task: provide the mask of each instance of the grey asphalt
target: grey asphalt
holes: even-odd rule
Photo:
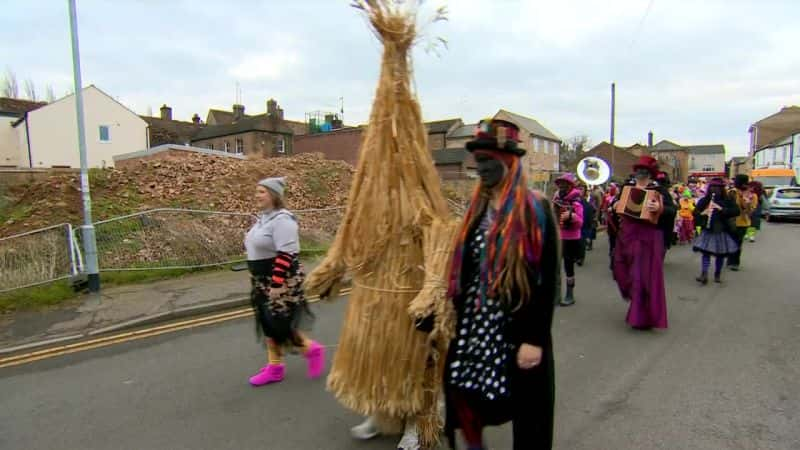
[[[725,272],[725,283],[698,288],[694,280],[700,259],[685,246],[670,252],[666,265],[670,327],[667,331],[637,332],[624,325],[626,306],[619,298],[608,272],[605,242],[599,241],[586,266],[578,269],[578,305],[557,311],[554,327],[557,365],[556,448],[574,450],[691,449],[800,450],[800,224],[767,224],[757,243],[746,245],[741,273]],[[301,357],[288,358],[288,379],[282,384],[254,389],[247,385],[247,377],[264,363],[250,320],[240,320],[61,357],[0,371],[0,449],[52,450],[57,449],[280,449],[373,450],[394,448],[395,437],[360,443],[350,440],[347,429],[361,419],[341,407],[324,389],[324,381],[305,381]],[[318,305],[314,337],[334,349],[346,301]],[[507,426],[489,430],[486,437],[492,449],[511,449]]]

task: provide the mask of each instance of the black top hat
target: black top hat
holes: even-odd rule
[[[522,156],[527,152],[518,146],[520,130],[516,125],[508,121],[493,119],[484,119],[478,123],[474,135],[474,139],[466,143],[466,149],[471,152],[479,150],[488,150],[504,152],[518,156]]]

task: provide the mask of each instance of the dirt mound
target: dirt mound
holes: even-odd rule
[[[319,154],[304,154],[286,158],[239,160],[199,154],[172,160],[150,160],[120,169],[90,170],[94,221],[156,208],[169,207],[252,213],[256,210],[253,200],[255,181],[266,177],[283,176],[287,178],[287,206],[294,210],[341,206],[345,205],[353,170],[346,162],[326,160]],[[6,203],[0,211],[0,237],[61,223],[80,224],[81,217],[80,181],[77,175],[55,175],[43,181],[10,189],[6,194]]]

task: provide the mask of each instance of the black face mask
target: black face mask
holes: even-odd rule
[[[636,170],[635,174],[635,178],[639,180],[647,179],[651,177],[651,174],[649,170],[640,168]]]
[[[493,158],[486,157],[484,158],[477,158],[477,171],[481,181],[482,186],[489,188],[493,188],[500,184],[504,177],[505,173],[505,165],[500,161]]]
[[[568,184],[564,183],[559,183],[558,189],[561,196],[562,197],[566,196],[570,191],[572,187]]]

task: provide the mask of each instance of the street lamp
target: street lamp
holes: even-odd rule
[[[86,269],[88,276],[88,287],[90,292],[99,292],[100,284],[95,229],[92,221],[90,187],[89,181],[84,120],[84,115],[78,35],[77,28],[77,17],[75,0],[68,0],[70,16],[70,25],[74,83],[78,139],[80,158],[80,173],[84,223],[81,227]]]

